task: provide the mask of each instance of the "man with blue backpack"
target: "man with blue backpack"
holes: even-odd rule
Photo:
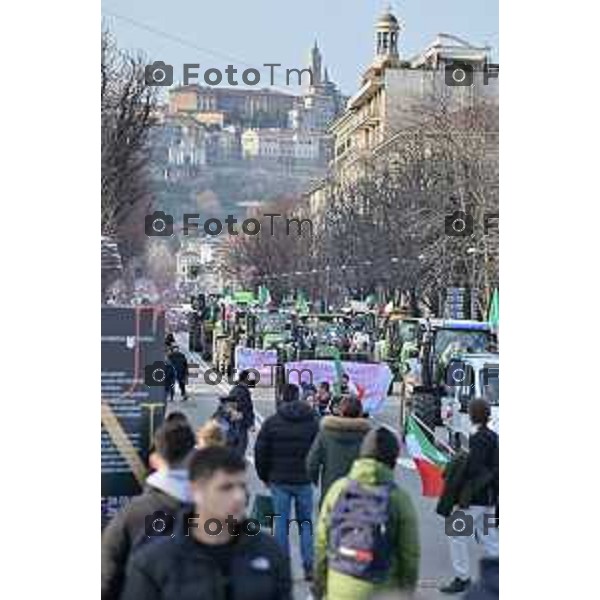
[[[418,583],[420,552],[419,536],[416,512],[408,494],[394,483],[394,470],[399,453],[399,444],[395,435],[382,427],[370,431],[364,438],[358,458],[354,462],[348,476],[334,482],[325,496],[318,521],[313,592],[316,597],[331,600],[366,600],[378,592],[391,589],[412,592]]]

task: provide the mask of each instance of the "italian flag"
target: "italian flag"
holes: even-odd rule
[[[409,415],[406,422],[406,431],[405,442],[407,450],[414,462],[422,481],[422,492],[424,496],[433,497],[441,496],[443,489],[443,469],[449,460],[447,456],[435,447],[426,436],[423,430],[411,414]]]

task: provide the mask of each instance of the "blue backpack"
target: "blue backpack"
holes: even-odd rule
[[[221,405],[219,407],[212,417],[217,422],[225,437],[226,445],[229,447],[234,447],[238,443],[240,436],[240,425],[239,421],[233,421],[227,411]]]
[[[395,487],[392,482],[369,488],[360,485],[359,481],[351,480],[335,503],[332,511],[328,555],[330,568],[338,572],[375,583],[380,583],[386,580],[391,566],[392,542],[388,524],[390,520],[390,496]]]

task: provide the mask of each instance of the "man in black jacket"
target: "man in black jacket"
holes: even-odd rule
[[[187,400],[186,389],[186,385],[188,380],[189,372],[188,362],[185,354],[180,351],[178,346],[174,345],[172,348],[169,359],[175,371],[175,375],[182,398],[182,400]]]
[[[169,349],[165,353],[164,362],[165,372],[163,385],[164,387],[165,401],[170,402],[174,401],[175,385],[177,377],[175,368],[170,359],[171,353]]]
[[[469,587],[471,580],[468,542],[471,537],[483,545],[485,556],[491,558],[498,558],[499,548],[497,513],[499,486],[499,444],[498,435],[487,427],[490,416],[490,406],[485,400],[475,399],[469,405],[469,417],[476,431],[469,437],[469,450],[463,470],[462,481],[457,489],[458,509],[446,519],[446,529],[450,544],[450,551],[455,577],[448,585],[442,587],[440,591],[447,593],[462,593]]]
[[[306,402],[299,400],[299,391],[296,385],[286,383],[282,400],[278,406],[276,414],[266,419],[261,428],[255,444],[255,465],[259,478],[270,488],[273,499],[273,507],[275,512],[274,533],[276,539],[289,557],[289,530],[292,500],[294,501],[296,518],[300,531],[301,553],[305,575],[308,581],[312,578],[313,558],[312,525],[313,501],[313,491],[306,467],[306,459],[314,438],[318,431],[318,420],[311,406]]]
[[[132,499],[122,511],[115,515],[102,534],[101,591],[102,600],[116,600],[120,597],[127,560],[133,547],[146,535],[145,528],[146,518],[160,511],[172,515],[178,512],[185,502],[190,502],[192,498],[186,469],[181,465],[195,445],[195,436],[189,424],[181,421],[171,420],[160,426],[155,433],[154,440],[153,465],[157,470],[147,478],[144,493]]]
[[[243,457],[245,455],[248,443],[248,432],[254,430],[254,424],[255,418],[252,399],[249,384],[253,382],[252,373],[248,370],[242,370],[239,375],[238,382],[230,389],[229,396],[235,398],[237,402],[237,408],[242,413],[242,417],[240,425],[240,432],[239,441],[236,447],[236,451]]]
[[[183,510],[176,521],[175,529],[162,537],[157,537],[134,552],[128,566],[125,587],[121,600],[256,600],[292,600],[292,590],[289,562],[270,535],[256,530],[258,524],[244,520],[247,490],[244,459],[231,450],[221,447],[208,447],[194,452],[190,461],[189,472],[195,505],[193,510]]]

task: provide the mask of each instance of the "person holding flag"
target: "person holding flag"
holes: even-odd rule
[[[405,426],[405,443],[407,451],[413,461],[421,479],[423,497],[437,497],[441,495],[444,489],[444,475],[445,469],[450,460],[449,456],[432,443],[424,430],[424,426],[416,416],[408,415]]]
[[[471,585],[471,578],[468,542],[471,537],[483,545],[485,557],[496,561],[499,555],[498,522],[499,466],[499,450],[498,435],[487,426],[490,416],[490,405],[483,399],[475,399],[469,405],[469,417],[476,430],[469,438],[469,453],[458,453],[448,468],[445,477],[445,486],[436,511],[446,518],[445,528],[450,544],[450,552],[455,578],[448,584],[440,588],[441,592],[451,594],[464,592]]]

